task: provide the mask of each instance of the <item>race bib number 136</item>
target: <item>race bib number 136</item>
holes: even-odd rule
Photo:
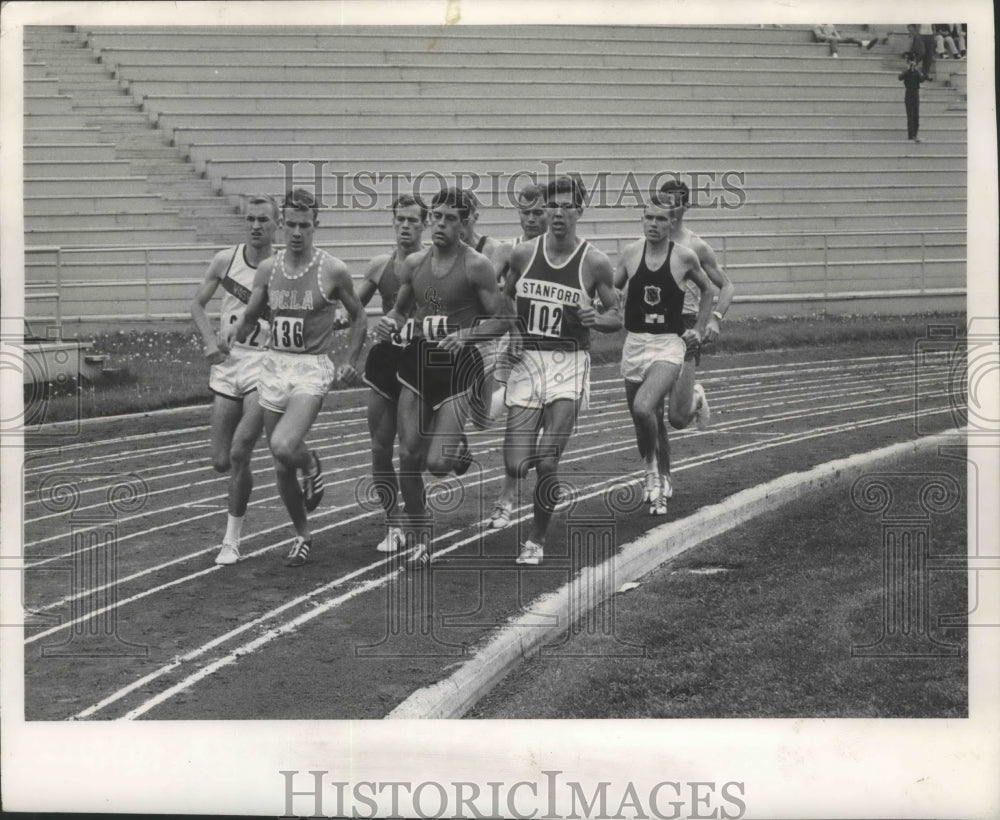
[[[304,352],[304,321],[302,317],[278,317],[273,320],[272,327],[272,345],[275,350],[294,352]]]

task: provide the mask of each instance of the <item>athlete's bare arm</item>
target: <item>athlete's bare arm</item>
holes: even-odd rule
[[[734,291],[732,282],[718,263],[713,249],[707,242],[696,235],[692,235],[693,240],[691,247],[696,253],[702,268],[713,285],[719,289],[718,298],[714,311],[709,318],[706,330],[705,341],[713,341],[720,333],[719,319],[714,314],[717,313],[724,317],[732,302]]]
[[[370,301],[376,292],[382,273],[392,254],[385,253],[377,255],[370,260],[366,268],[362,282],[358,288],[357,293],[357,297],[363,306],[367,306]]]
[[[217,364],[225,359],[229,351],[229,343],[217,333],[208,317],[205,309],[221,283],[233,254],[232,248],[218,252],[213,258],[203,280],[198,287],[190,307],[191,316],[202,337],[204,354],[210,364]]]
[[[622,328],[622,316],[619,298],[614,286],[615,276],[609,257],[592,246],[586,254],[582,271],[582,282],[589,292],[595,292],[601,304],[602,309],[599,313],[594,307],[588,304],[581,308],[579,314],[583,325],[600,332],[611,333]]]
[[[351,328],[346,355],[347,360],[338,373],[339,379],[352,382],[359,375],[357,370],[367,331],[367,318],[364,308],[356,296],[350,274],[345,264],[340,260],[328,255],[323,258],[320,270],[320,284],[330,300],[339,300],[351,318]]]
[[[244,342],[263,314],[268,304],[268,284],[274,264],[274,257],[269,257],[259,265],[255,274],[251,294],[241,321],[231,326],[225,330],[227,343],[234,338],[240,342]]]
[[[457,353],[463,343],[470,341],[475,342],[497,337],[510,329],[511,319],[503,309],[504,300],[498,288],[493,267],[489,259],[483,254],[467,254],[466,273],[470,286],[475,290],[480,306],[480,316],[485,319],[474,327],[462,329],[441,341],[441,346]]]
[[[500,245],[492,256],[491,260],[497,281],[502,285],[506,276],[509,271],[509,263],[511,255],[515,246],[514,242],[507,242]]]
[[[695,327],[684,334],[685,340],[692,331],[697,333],[699,341],[705,338],[707,324],[711,313],[713,302],[712,284],[700,264],[697,254],[689,248],[674,244],[674,259],[671,266],[671,272],[675,275],[675,279],[679,278],[678,285],[682,285],[683,280],[691,280],[700,290],[699,308]]]

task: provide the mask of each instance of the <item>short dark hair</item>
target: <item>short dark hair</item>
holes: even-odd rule
[[[581,180],[574,176],[564,175],[550,180],[545,187],[545,196],[547,201],[551,200],[552,196],[557,193],[570,192],[573,197],[574,205],[579,208],[582,208],[587,194],[586,190]]]
[[[268,205],[272,210],[274,219],[277,220],[280,215],[280,210],[277,201],[273,196],[265,194],[252,194],[247,196],[246,205]]]
[[[686,183],[678,179],[670,179],[662,184],[654,197],[652,198],[651,203],[662,207],[680,206],[684,207],[688,207],[690,199],[690,191]]]
[[[313,195],[306,190],[301,188],[296,188],[287,190],[282,206],[282,210],[289,209],[299,211],[304,211],[308,210],[312,212],[313,221],[318,223],[318,205]]]
[[[469,193],[456,187],[449,186],[444,188],[432,198],[431,208],[435,208],[441,206],[451,207],[459,210],[462,219],[466,220],[475,209],[472,197]]]
[[[424,201],[417,195],[402,194],[393,201],[391,206],[394,217],[398,209],[416,206],[419,208],[422,223],[427,221],[428,207]]]
[[[522,188],[515,196],[515,203],[518,209],[523,209],[538,201],[544,202],[546,195],[545,189],[541,185],[534,183],[529,183]]]

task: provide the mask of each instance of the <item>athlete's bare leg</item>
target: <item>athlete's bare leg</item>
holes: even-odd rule
[[[574,430],[580,405],[579,400],[559,399],[546,406],[542,412],[541,423],[543,431],[535,447],[534,462],[537,478],[534,496],[533,517],[529,539],[538,544],[544,544],[545,536],[558,499],[556,491],[558,476],[557,471],[560,458]]]
[[[245,515],[249,499],[253,486],[253,476],[251,466],[251,456],[263,428],[263,411],[259,406],[257,390],[245,395],[242,402],[242,415],[233,434],[229,453],[231,468],[228,492],[228,510],[230,515],[240,518]]]
[[[311,536],[301,488],[298,478],[298,470],[303,470],[312,465],[311,456],[304,439],[319,412],[322,402],[322,397],[298,394],[290,398],[284,412],[280,414],[264,409],[264,424],[275,467],[277,486],[294,528],[299,536],[309,541]]]
[[[372,389],[368,396],[367,417],[372,447],[371,462],[375,491],[380,504],[388,516],[395,512],[399,494],[399,483],[393,463],[393,451],[397,428],[397,403],[389,400]]]

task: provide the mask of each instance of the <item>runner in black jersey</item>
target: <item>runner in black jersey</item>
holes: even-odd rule
[[[663,402],[678,377],[688,346],[700,343],[711,309],[710,284],[694,252],[670,241],[669,232],[674,219],[671,200],[656,198],[646,206],[643,218],[644,238],[629,244],[621,254],[615,274],[615,285],[625,291],[624,323],[628,332],[622,354],[622,369],[628,405],[633,419],[639,451],[646,471],[645,488],[652,515],[664,515],[669,494],[669,455],[659,447],[658,430],[662,425]],[[692,280],[702,293],[696,326],[686,331],[683,324],[684,282]]]
[[[227,327],[239,321],[249,299],[257,265],[272,254],[272,245],[279,218],[277,202],[271,196],[252,196],[247,198],[247,241],[217,253],[197,290],[190,309],[195,324],[202,336],[206,360],[212,365],[209,386],[214,395],[211,419],[211,450],[213,467],[217,472],[229,472],[227,526],[216,564],[229,565],[238,562],[242,524],[254,482],[249,459],[263,428],[263,418],[258,401],[257,385],[261,360],[269,335],[269,323],[262,319],[245,344],[228,345],[223,338]],[[219,331],[214,330],[204,310],[220,285],[223,289]]]
[[[512,252],[504,294],[513,302],[521,341],[520,358],[508,376],[506,401],[509,409],[504,451],[507,476],[516,481],[524,478],[533,466],[537,476],[529,537],[522,543],[516,563],[537,565],[542,562],[545,536],[558,498],[558,462],[574,429],[579,410],[589,390],[589,351],[591,330],[614,332],[622,325],[609,257],[576,235],[576,224],[583,211],[586,192],[577,179],[565,176],[552,179],[546,187],[547,232],[531,242],[519,244]],[[605,312],[599,314],[592,305],[596,294]]]
[[[352,280],[344,263],[313,244],[319,206],[311,194],[301,188],[287,192],[281,212],[286,247],[260,264],[254,279],[253,289],[242,320],[233,326],[232,337],[239,341],[245,340],[265,310],[271,311],[271,340],[262,365],[259,386],[259,402],[264,411],[264,424],[275,467],[276,484],[297,535],[285,559],[286,566],[300,566],[308,561],[311,544],[311,532],[307,514],[317,507],[324,487],[318,456],[307,447],[304,440],[321,407],[324,397],[336,379],[354,380],[367,330],[366,315],[354,292]],[[338,372],[330,357],[339,301],[352,319],[347,361]]]
[[[427,513],[422,474],[425,469],[438,478],[452,472],[462,476],[473,460],[463,430],[467,418],[470,392],[482,376],[482,360],[476,344],[502,334],[510,325],[508,318],[497,315],[501,302],[490,261],[461,240],[461,232],[469,221],[470,203],[466,192],[448,187],[434,197],[429,214],[433,246],[407,256],[399,270],[401,286],[394,308],[380,320],[375,330],[381,341],[398,334],[412,339],[403,350],[397,372],[402,388],[398,402],[397,427],[399,435],[400,487],[404,499],[407,546],[415,547],[406,565],[420,569],[431,560],[431,520]]]
[[[378,552],[394,552],[404,543],[402,529],[392,523],[397,510],[399,491],[398,479],[393,464],[393,452],[397,429],[397,406],[400,389],[397,373],[399,359],[405,343],[397,333],[393,338],[376,343],[371,349],[366,360],[363,381],[370,386],[367,408],[367,419],[372,442],[372,472],[376,495],[386,514],[386,535],[376,548]],[[416,197],[404,193],[392,203],[396,246],[393,252],[375,256],[369,263],[357,295],[362,305],[367,305],[376,292],[380,294],[383,314],[387,314],[394,306],[400,286],[399,270],[407,257],[422,249],[422,234],[426,225],[428,209],[424,202]]]

